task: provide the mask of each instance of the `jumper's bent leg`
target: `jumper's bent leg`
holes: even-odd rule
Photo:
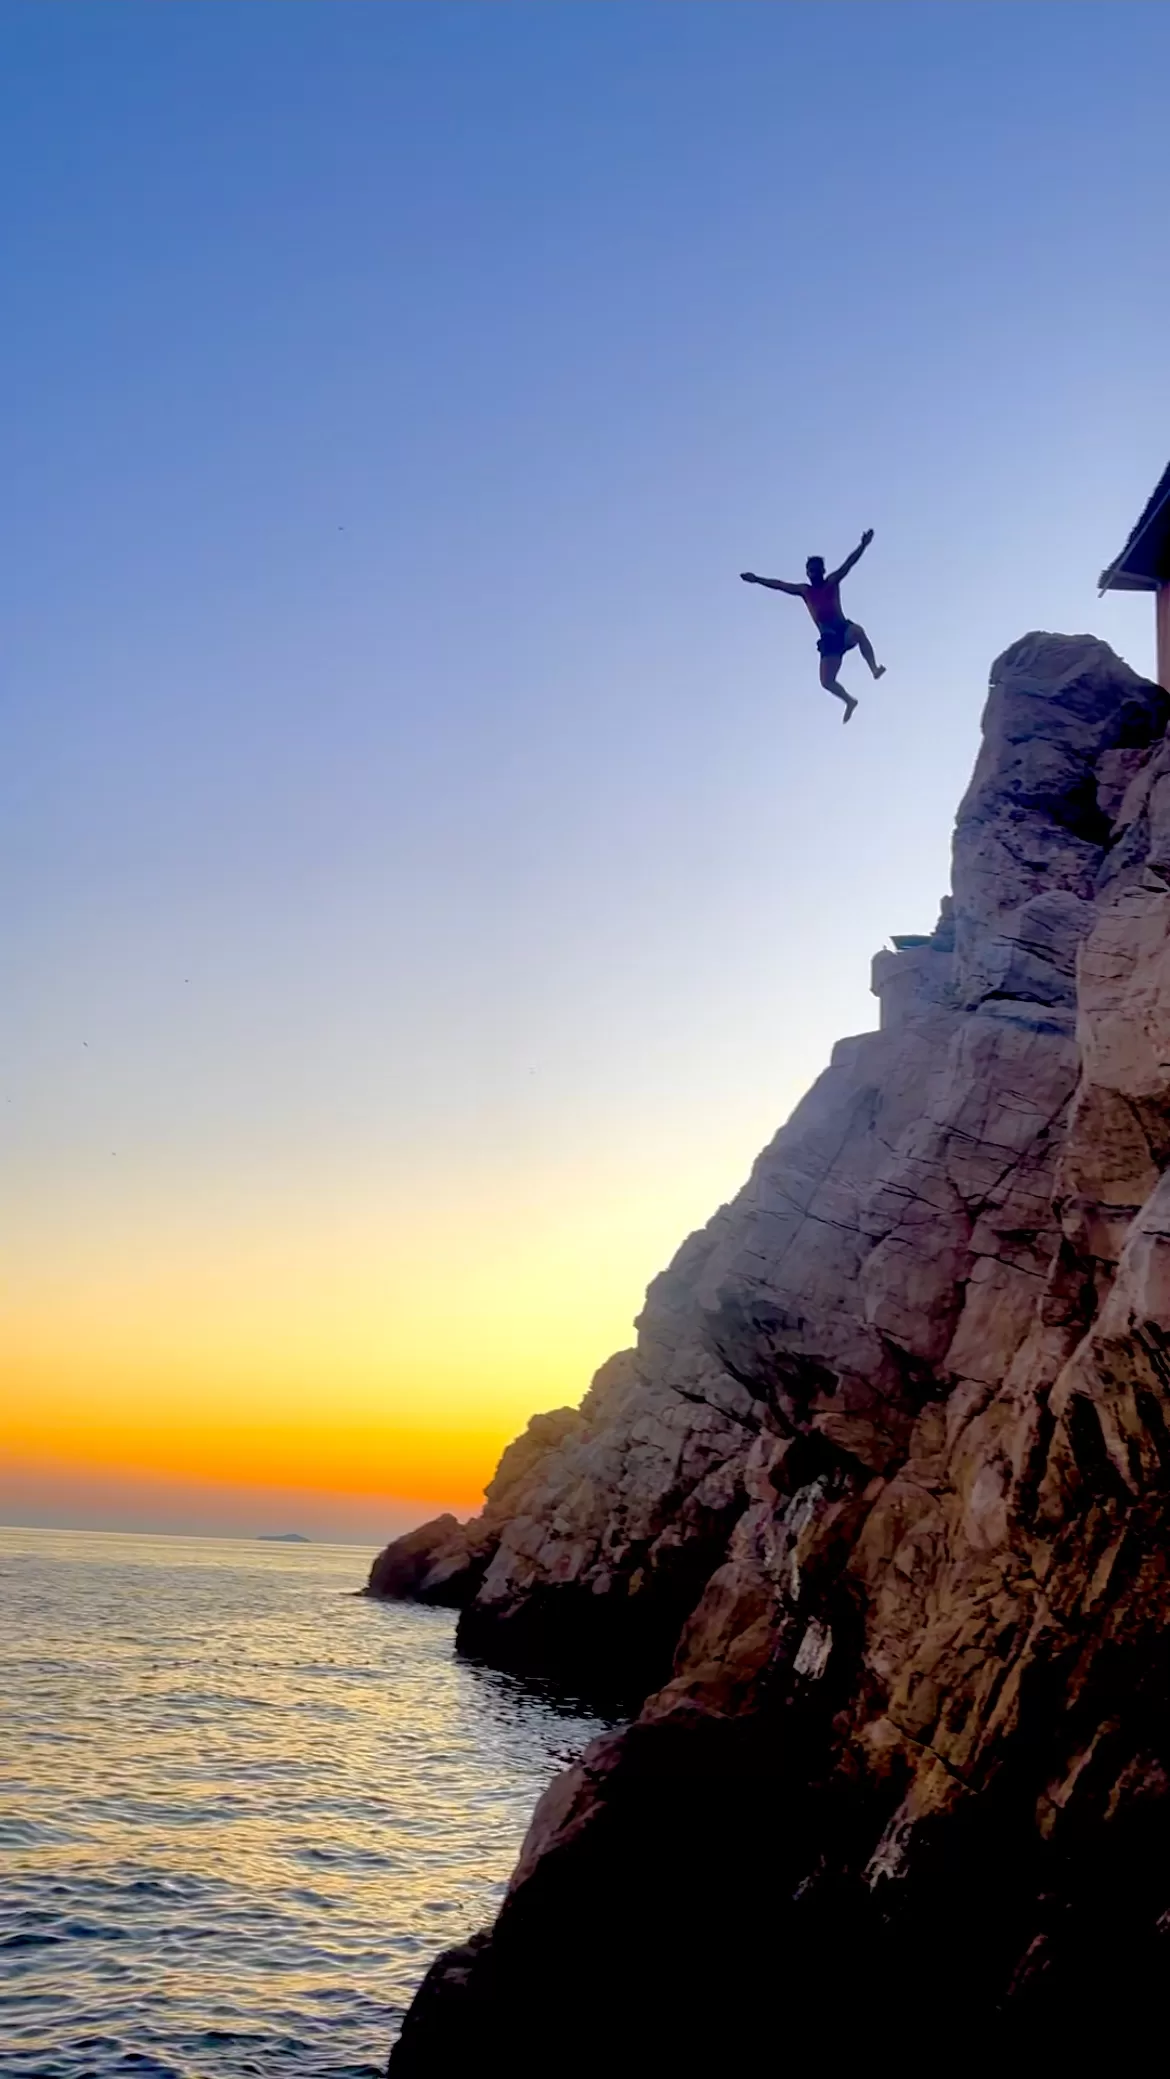
[[[857,645],[874,678],[880,678],[884,673],[886,668],[877,664],[872,646],[865,630],[859,624],[853,623]]]
[[[844,703],[845,707],[842,723],[848,723],[858,703],[841,685],[837,677],[842,661],[842,656],[822,656],[820,668],[820,681],[823,687]]]

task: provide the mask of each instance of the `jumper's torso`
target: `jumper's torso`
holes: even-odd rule
[[[809,584],[802,588],[802,596],[810,614],[818,628],[839,624],[845,620],[841,605],[839,582],[827,579],[818,584]]]

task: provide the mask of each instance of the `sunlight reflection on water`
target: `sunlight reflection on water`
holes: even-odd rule
[[[405,2006],[433,1954],[482,1924],[495,1909],[536,1798],[558,1766],[602,1729],[602,1722],[528,1684],[455,1660],[452,1615],[355,1598],[372,1556],[356,1548],[0,1529],[0,1663],[3,1667],[4,1747],[0,1787],[0,2055],[5,2079],[298,2079],[370,2079],[380,2073]]]

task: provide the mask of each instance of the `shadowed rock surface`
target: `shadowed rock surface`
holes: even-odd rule
[[[601,1661],[609,1649],[656,1690],[633,1725],[596,1743],[542,1798],[496,1927],[432,1967],[390,2061],[394,2079],[448,2072],[465,2056],[491,2071],[663,2069],[715,2073],[750,2055],[777,2071],[803,2053],[873,2055],[890,2028],[990,2044],[1082,2051],[1099,2029],[1124,2053],[1157,2021],[1170,1948],[1170,1578],[1170,752],[1162,741],[1170,702],[1094,639],[1030,635],[994,665],[981,752],[955,828],[953,892],[933,936],[876,959],[882,1030],[838,1045],[830,1067],[756,1165],[749,1183],[651,1288],[636,1350],[610,1361],[583,1404],[506,1453],[482,1518],[466,1529],[460,1638],[491,1657]]]

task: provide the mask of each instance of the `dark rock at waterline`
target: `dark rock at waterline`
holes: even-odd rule
[[[483,1572],[482,1555],[476,1550],[472,1526],[463,1524],[448,1512],[393,1541],[373,1562],[365,1593],[378,1598],[405,1600],[458,1608],[474,1593]]]

